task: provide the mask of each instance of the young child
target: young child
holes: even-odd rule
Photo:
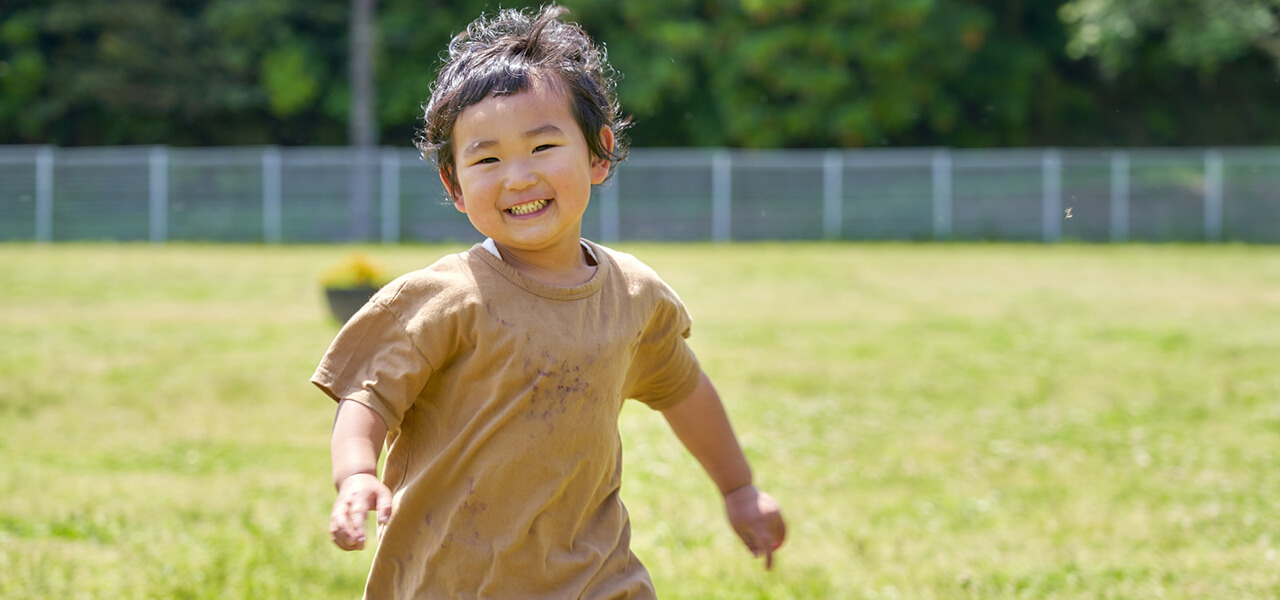
[[[364,547],[366,514],[376,510],[378,541],[365,598],[653,598],[649,575],[630,550],[629,520],[619,496],[622,461],[617,422],[624,399],[634,398],[659,411],[720,489],[731,526],[754,555],[765,557],[768,568],[786,533],[776,501],[752,485],[752,474],[717,395],[686,343],[691,321],[680,299],[654,272],[633,257],[581,239],[579,230],[593,185],[602,184],[626,153],[625,119],[620,116],[605,56],[578,26],[559,20],[565,10],[552,6],[536,14],[510,10],[474,22],[449,45],[449,56],[433,89],[420,146],[435,162],[454,204],[487,240],[400,278],[383,288],[337,335],[311,381],[339,403],[332,438],[333,479],[338,492],[329,523],[333,542],[346,551]],[[375,474],[383,443],[388,449],[381,482]]]

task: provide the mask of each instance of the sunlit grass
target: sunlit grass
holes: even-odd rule
[[[694,346],[725,400],[762,485],[780,499],[789,521],[791,538],[768,575],[732,539],[713,487],[654,413],[629,405],[621,423],[627,454],[624,495],[632,514],[635,546],[665,598],[1267,598],[1280,594],[1280,475],[1280,248],[1231,246],[763,245],[623,245],[656,268],[679,291],[695,315]],[[341,554],[327,541],[329,402],[306,381],[336,329],[325,313],[316,278],[352,248],[105,245],[0,247],[0,598],[350,598],[360,589],[371,553]],[[456,246],[362,248],[397,273],[423,266]]]

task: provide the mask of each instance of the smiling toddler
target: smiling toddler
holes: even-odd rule
[[[626,153],[625,120],[614,98],[612,73],[602,52],[578,26],[561,20],[564,10],[551,5],[537,13],[508,10],[477,20],[453,40],[429,102],[420,147],[435,163],[451,201],[487,239],[469,249],[399,278],[382,289],[337,335],[311,380],[338,404],[331,444],[334,482],[338,492],[330,519],[331,538],[342,550],[364,547],[366,514],[375,510],[378,522],[377,544],[364,598],[654,598],[651,578],[631,550],[629,517],[619,496],[623,456],[617,421],[625,399],[635,399],[660,412],[722,493],[729,522],[751,552],[771,565],[786,532],[776,501],[758,489],[717,394],[686,342],[692,322],[677,294],[638,259],[580,238],[592,186],[604,183]],[[380,479],[376,468],[384,444],[387,454]]]

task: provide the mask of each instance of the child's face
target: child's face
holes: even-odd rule
[[[561,90],[537,80],[528,90],[512,95],[492,96],[463,110],[454,126],[453,140],[458,188],[452,190],[455,204],[480,232],[509,249],[531,252],[571,248],[577,253],[582,216],[588,204],[592,185],[603,182],[608,173],[609,162],[593,157],[569,106],[568,100]],[[612,148],[612,132],[607,127],[601,131],[606,148]]]

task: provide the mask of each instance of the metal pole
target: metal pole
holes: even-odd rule
[[[1127,152],[1119,151],[1112,154],[1110,162],[1111,187],[1110,204],[1110,235],[1112,242],[1127,242],[1129,238],[1129,156]]]
[[[732,160],[729,151],[721,149],[715,152],[712,161],[712,237],[715,242],[727,242],[731,240],[732,186]]]
[[[264,149],[262,158],[263,172],[263,239],[265,243],[277,244],[282,241],[282,163],[281,152],[278,147],[272,146]]]
[[[350,33],[348,74],[351,93],[349,123],[349,143],[354,146],[365,147],[374,145],[377,140],[377,128],[373,110],[375,92],[375,66],[373,48],[375,33],[374,15],[376,11],[376,0],[350,0]]]
[[[374,146],[377,142],[378,130],[374,109],[376,92],[374,51],[376,0],[350,0],[349,82],[351,91],[349,125],[349,142],[354,149],[353,161],[349,170],[348,193],[353,239],[364,242],[372,237],[374,226],[372,215],[373,196],[372,187],[375,165]]]
[[[823,192],[823,227],[824,239],[835,240],[842,238],[843,214],[843,153],[838,150],[829,150],[824,157],[823,168],[824,179]]]
[[[168,235],[168,157],[166,148],[162,146],[156,146],[151,149],[149,157],[149,221],[150,241],[155,244],[166,242]]]
[[[46,243],[51,242],[53,237],[53,202],[54,168],[55,153],[53,146],[41,146],[36,152],[35,175],[36,190],[35,225],[35,238],[37,242]]]
[[[385,149],[381,155],[381,175],[382,209],[381,236],[383,243],[390,244],[398,243],[400,239],[400,165],[398,152],[393,149]]]
[[[1209,149],[1205,152],[1204,202],[1204,218],[1205,240],[1210,241],[1221,241],[1223,236],[1223,203],[1224,169],[1222,153],[1216,149]]]
[[[933,216],[934,236],[935,240],[949,240],[952,236],[953,219],[952,210],[952,163],[949,151],[943,148],[935,151],[932,160]]]
[[[600,219],[602,243],[616,243],[620,238],[620,223],[619,186],[618,179],[620,175],[616,170],[614,175],[599,188],[601,204]]]
[[[1048,243],[1055,243],[1060,241],[1062,233],[1063,216],[1061,193],[1061,159],[1058,150],[1046,149],[1042,158],[1042,226],[1043,242]]]
[[[373,187],[376,180],[377,158],[375,148],[371,146],[355,146],[347,149],[350,157],[347,186],[349,207],[350,237],[353,241],[367,242],[373,237],[375,225],[373,217]]]

